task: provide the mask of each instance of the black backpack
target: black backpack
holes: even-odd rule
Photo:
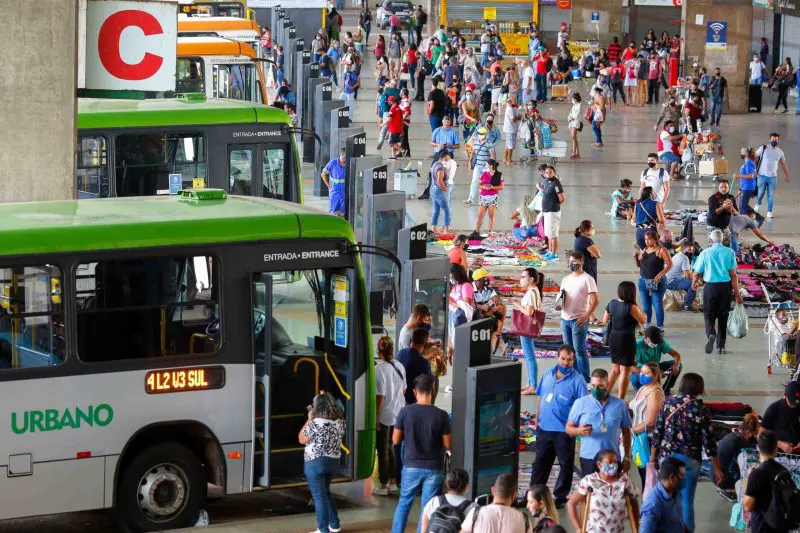
[[[468,500],[463,502],[457,506],[450,505],[445,496],[439,495],[439,505],[431,515],[426,533],[459,533],[468,509],[474,503]]]
[[[775,530],[784,531],[788,531],[796,529],[800,526],[800,491],[796,486],[789,471],[784,468],[780,473],[776,475],[772,482],[772,497],[769,506],[763,515],[765,523]]]

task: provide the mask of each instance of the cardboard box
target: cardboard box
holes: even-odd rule
[[[699,174],[706,176],[713,176],[727,174],[728,170],[728,161],[724,159],[715,159],[711,160],[701,160],[699,167]]]
[[[715,173],[719,175],[728,174],[728,161],[725,159],[715,159],[714,161]]]
[[[551,88],[551,96],[554,98],[566,98],[568,95],[568,89],[569,89],[568,85],[552,85]]]

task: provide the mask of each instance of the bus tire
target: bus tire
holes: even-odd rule
[[[194,526],[206,501],[207,485],[201,460],[189,449],[181,444],[168,442],[156,444],[139,452],[127,466],[122,475],[116,500],[116,511],[118,524],[123,531],[134,533],[174,529]]]

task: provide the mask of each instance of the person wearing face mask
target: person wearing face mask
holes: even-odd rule
[[[543,275],[531,267],[524,270],[521,275],[519,283],[521,288],[526,291],[520,302],[514,302],[513,306],[515,310],[529,316],[533,316],[535,312],[541,310],[542,297],[541,297],[544,280]],[[532,395],[536,393],[538,371],[538,367],[535,356],[535,341],[534,337],[520,335],[520,341],[523,351],[526,363],[528,375],[527,386],[522,388],[521,395]]]
[[[603,450],[612,450],[620,457],[620,440],[627,455],[623,461],[622,472],[628,472],[631,462],[631,420],[628,407],[624,400],[610,394],[608,387],[608,372],[603,369],[595,369],[591,376],[591,394],[577,399],[571,407],[566,425],[566,433],[571,437],[581,436],[580,456],[581,475],[585,477],[595,472],[598,467],[595,461],[596,454]]]
[[[570,520],[577,531],[589,533],[598,531],[618,533],[624,532],[628,521],[626,500],[630,498],[632,518],[638,524],[639,509],[638,498],[638,491],[626,473],[620,468],[617,451],[610,449],[603,449],[597,453],[594,461],[597,471],[582,478],[575,492],[570,498],[568,506]],[[578,511],[578,504],[586,504],[588,499],[589,505],[589,515],[586,529],[582,529]]]
[[[764,63],[761,60],[759,54],[753,54],[753,58],[749,65],[750,73],[749,79],[750,81],[750,85],[755,85],[759,87],[759,94],[760,92],[760,88],[764,79],[763,79],[766,71]],[[751,104],[752,107],[752,101]]]
[[[623,281],[618,285],[617,298],[610,301],[605,310],[601,323],[608,326],[608,344],[611,354],[612,368],[609,379],[609,389],[613,389],[616,379],[620,379],[618,392],[619,398],[625,398],[631,373],[631,368],[635,365],[636,343],[636,329],[646,321],[646,316],[636,302],[636,287],[633,282]]]
[[[432,328],[432,316],[428,307],[424,304],[416,304],[412,310],[412,314],[402,328],[398,335],[397,344],[397,349],[409,348],[411,345],[413,331],[417,329],[424,329],[430,332]]]
[[[693,93],[689,102],[687,102],[684,108],[684,115],[687,121],[687,130],[693,131],[697,131],[698,127],[698,121],[702,121],[704,114],[703,97],[697,93]]]
[[[653,189],[654,199],[664,206],[671,193],[670,173],[666,170],[662,168],[657,168],[659,155],[655,153],[649,153],[647,159],[647,167],[642,173],[640,177],[640,183],[639,194],[641,194],[645,187],[650,187]],[[665,129],[662,135],[666,134],[670,139],[669,130]],[[669,121],[666,126],[671,126]]]
[[[641,521],[639,533],[685,533],[686,529],[684,524],[682,504],[680,495],[686,484],[686,468],[683,462],[674,458],[668,458],[661,463],[659,470],[659,480],[653,489],[648,492],[643,502],[641,513]]]
[[[704,394],[704,380],[699,374],[688,373],[683,376],[680,386],[680,392],[667,398],[659,414],[655,425],[649,434],[651,443],[651,462],[660,463],[671,456],[686,464],[686,485],[681,492],[684,522],[689,532],[695,531],[694,510],[694,499],[704,450],[710,460],[716,485],[722,484],[723,477],[717,456],[717,440],[712,430],[711,415],[708,408],[699,397]]]
[[[724,476],[723,482],[718,491],[721,496],[733,503],[737,502],[737,495],[735,489],[735,484],[742,476],[737,463],[737,459],[742,450],[755,448],[758,436],[762,432],[758,415],[751,413],[746,415],[735,431],[731,432],[721,439],[718,445],[718,455],[721,469]]]
[[[777,448],[785,453],[800,453],[800,382],[790,381],[785,386],[784,397],[769,405],[763,415],[761,424],[763,428],[775,432],[778,440]]]
[[[577,400],[588,395],[586,384],[580,373],[574,369],[575,351],[570,345],[565,344],[560,347],[556,366],[544,372],[535,391],[540,397],[537,414],[538,425],[535,446],[535,457],[532,465],[531,486],[547,484],[556,456],[561,468],[553,490],[556,508],[562,508],[566,502],[570,493],[573,476],[576,438],[566,433],[566,426],[571,409]]]
[[[640,379],[641,369],[648,363],[652,362],[658,364],[662,376],[669,373],[669,377],[665,379],[663,388],[665,393],[669,394],[682,370],[681,356],[663,336],[661,330],[653,325],[645,330],[644,336],[636,340],[636,365],[632,368],[631,383],[636,391],[642,386]],[[670,361],[661,361],[665,353],[674,359]]]
[[[665,125],[657,140],[657,151],[659,160],[665,163],[668,169],[669,176],[673,179],[679,179],[679,170],[681,159],[679,152],[679,143],[683,136],[676,131],[676,126],[674,122],[668,120]],[[649,160],[648,166],[654,168]]]
[[[727,179],[721,178],[718,181],[718,191],[709,197],[708,202],[707,229],[709,236],[712,231],[719,229],[723,234],[723,244],[729,247],[731,238],[731,231],[729,227],[731,217],[740,214],[735,206],[735,197],[729,193],[730,189],[730,185]]]
[[[584,257],[583,269],[588,274],[597,282],[597,261],[601,256],[600,250],[591,238],[595,233],[595,228],[590,220],[583,220],[575,230],[575,241],[572,249],[582,253]]]
[[[765,193],[767,196],[767,218],[773,218],[773,206],[775,190],[777,186],[778,166],[782,167],[784,174],[786,184],[791,180],[784,153],[778,146],[780,138],[780,134],[776,132],[770,133],[770,141],[768,145],[761,146],[755,153],[756,159],[756,167],[755,171],[757,178],[758,193],[754,209],[758,213]]]
[[[647,324],[651,324],[653,311],[655,311],[656,324],[659,328],[663,328],[664,317],[663,298],[666,283],[662,279],[672,266],[672,260],[667,251],[659,242],[657,233],[649,229],[645,234],[645,247],[635,254],[635,260],[640,269],[638,284],[639,292],[643,307],[647,316]]]
[[[630,403],[630,408],[633,414],[632,426],[633,438],[633,458],[639,472],[644,487],[646,482],[646,465],[649,461],[650,449],[648,431],[654,427],[665,398],[661,383],[661,371],[658,364],[654,362],[649,362],[641,368],[639,376],[641,386],[637,391],[635,397]]]
[[[568,126],[572,143],[572,152],[569,159],[576,159],[580,158],[580,150],[578,136],[578,132],[582,130],[582,124],[581,120],[582,115],[581,111],[582,105],[582,96],[577,92],[572,93],[572,106],[568,118]]]
[[[478,104],[475,100],[473,91],[468,89],[465,94],[465,97],[460,106],[461,114],[463,118],[462,133],[465,144],[473,133],[479,122],[480,116],[480,112]]]
[[[744,212],[750,207],[749,200],[757,195],[756,167],[755,162],[756,157],[754,148],[743,147],[740,151],[740,156],[744,162],[738,173],[734,173],[732,177],[735,181],[738,177],[740,190],[739,211]]]
[[[695,297],[695,292],[692,288],[691,259],[694,249],[693,244],[688,244],[683,247],[681,251],[676,253],[672,256],[672,268],[666,273],[666,290],[686,291],[686,295],[684,299],[683,310],[688,311],[693,309],[692,305]]]
[[[474,134],[466,144],[466,148],[469,158],[469,168],[472,173],[472,177],[468,199],[463,200],[466,205],[472,205],[478,198],[480,179],[489,160],[494,160],[496,157],[495,144],[491,137],[491,133],[498,130],[490,130],[487,117],[487,126],[478,127]]]
[[[778,495],[774,492],[785,483],[794,488],[793,473],[776,461],[778,450],[776,434],[771,431],[765,431],[758,436],[757,444],[760,464],[751,471],[747,479],[745,495],[742,501],[743,510],[750,512],[750,532],[755,533],[782,533],[795,530],[782,515],[784,511],[782,507],[775,509],[776,501],[785,502],[784,497]],[[791,520],[792,516],[786,517]]]
[[[717,68],[709,86],[709,90],[711,99],[711,126],[719,126],[723,110],[723,104],[729,105],[728,83],[726,78],[722,77],[720,69]]]
[[[656,122],[654,126],[654,131],[658,131],[663,121],[670,121],[674,124],[679,124],[681,114],[680,107],[674,95],[671,95],[666,103],[663,105]]]
[[[475,303],[477,309],[483,313],[488,313],[490,309],[494,306],[493,298],[497,296],[497,292],[491,287],[490,273],[485,268],[479,268],[472,273]]]

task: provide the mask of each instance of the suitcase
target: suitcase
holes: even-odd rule
[[[762,109],[762,89],[761,85],[749,85],[748,92],[748,111],[752,113],[760,113]]]
[[[417,183],[419,176],[419,172],[415,169],[399,169],[394,173],[393,190],[404,192],[409,199],[415,197],[417,193]]]

